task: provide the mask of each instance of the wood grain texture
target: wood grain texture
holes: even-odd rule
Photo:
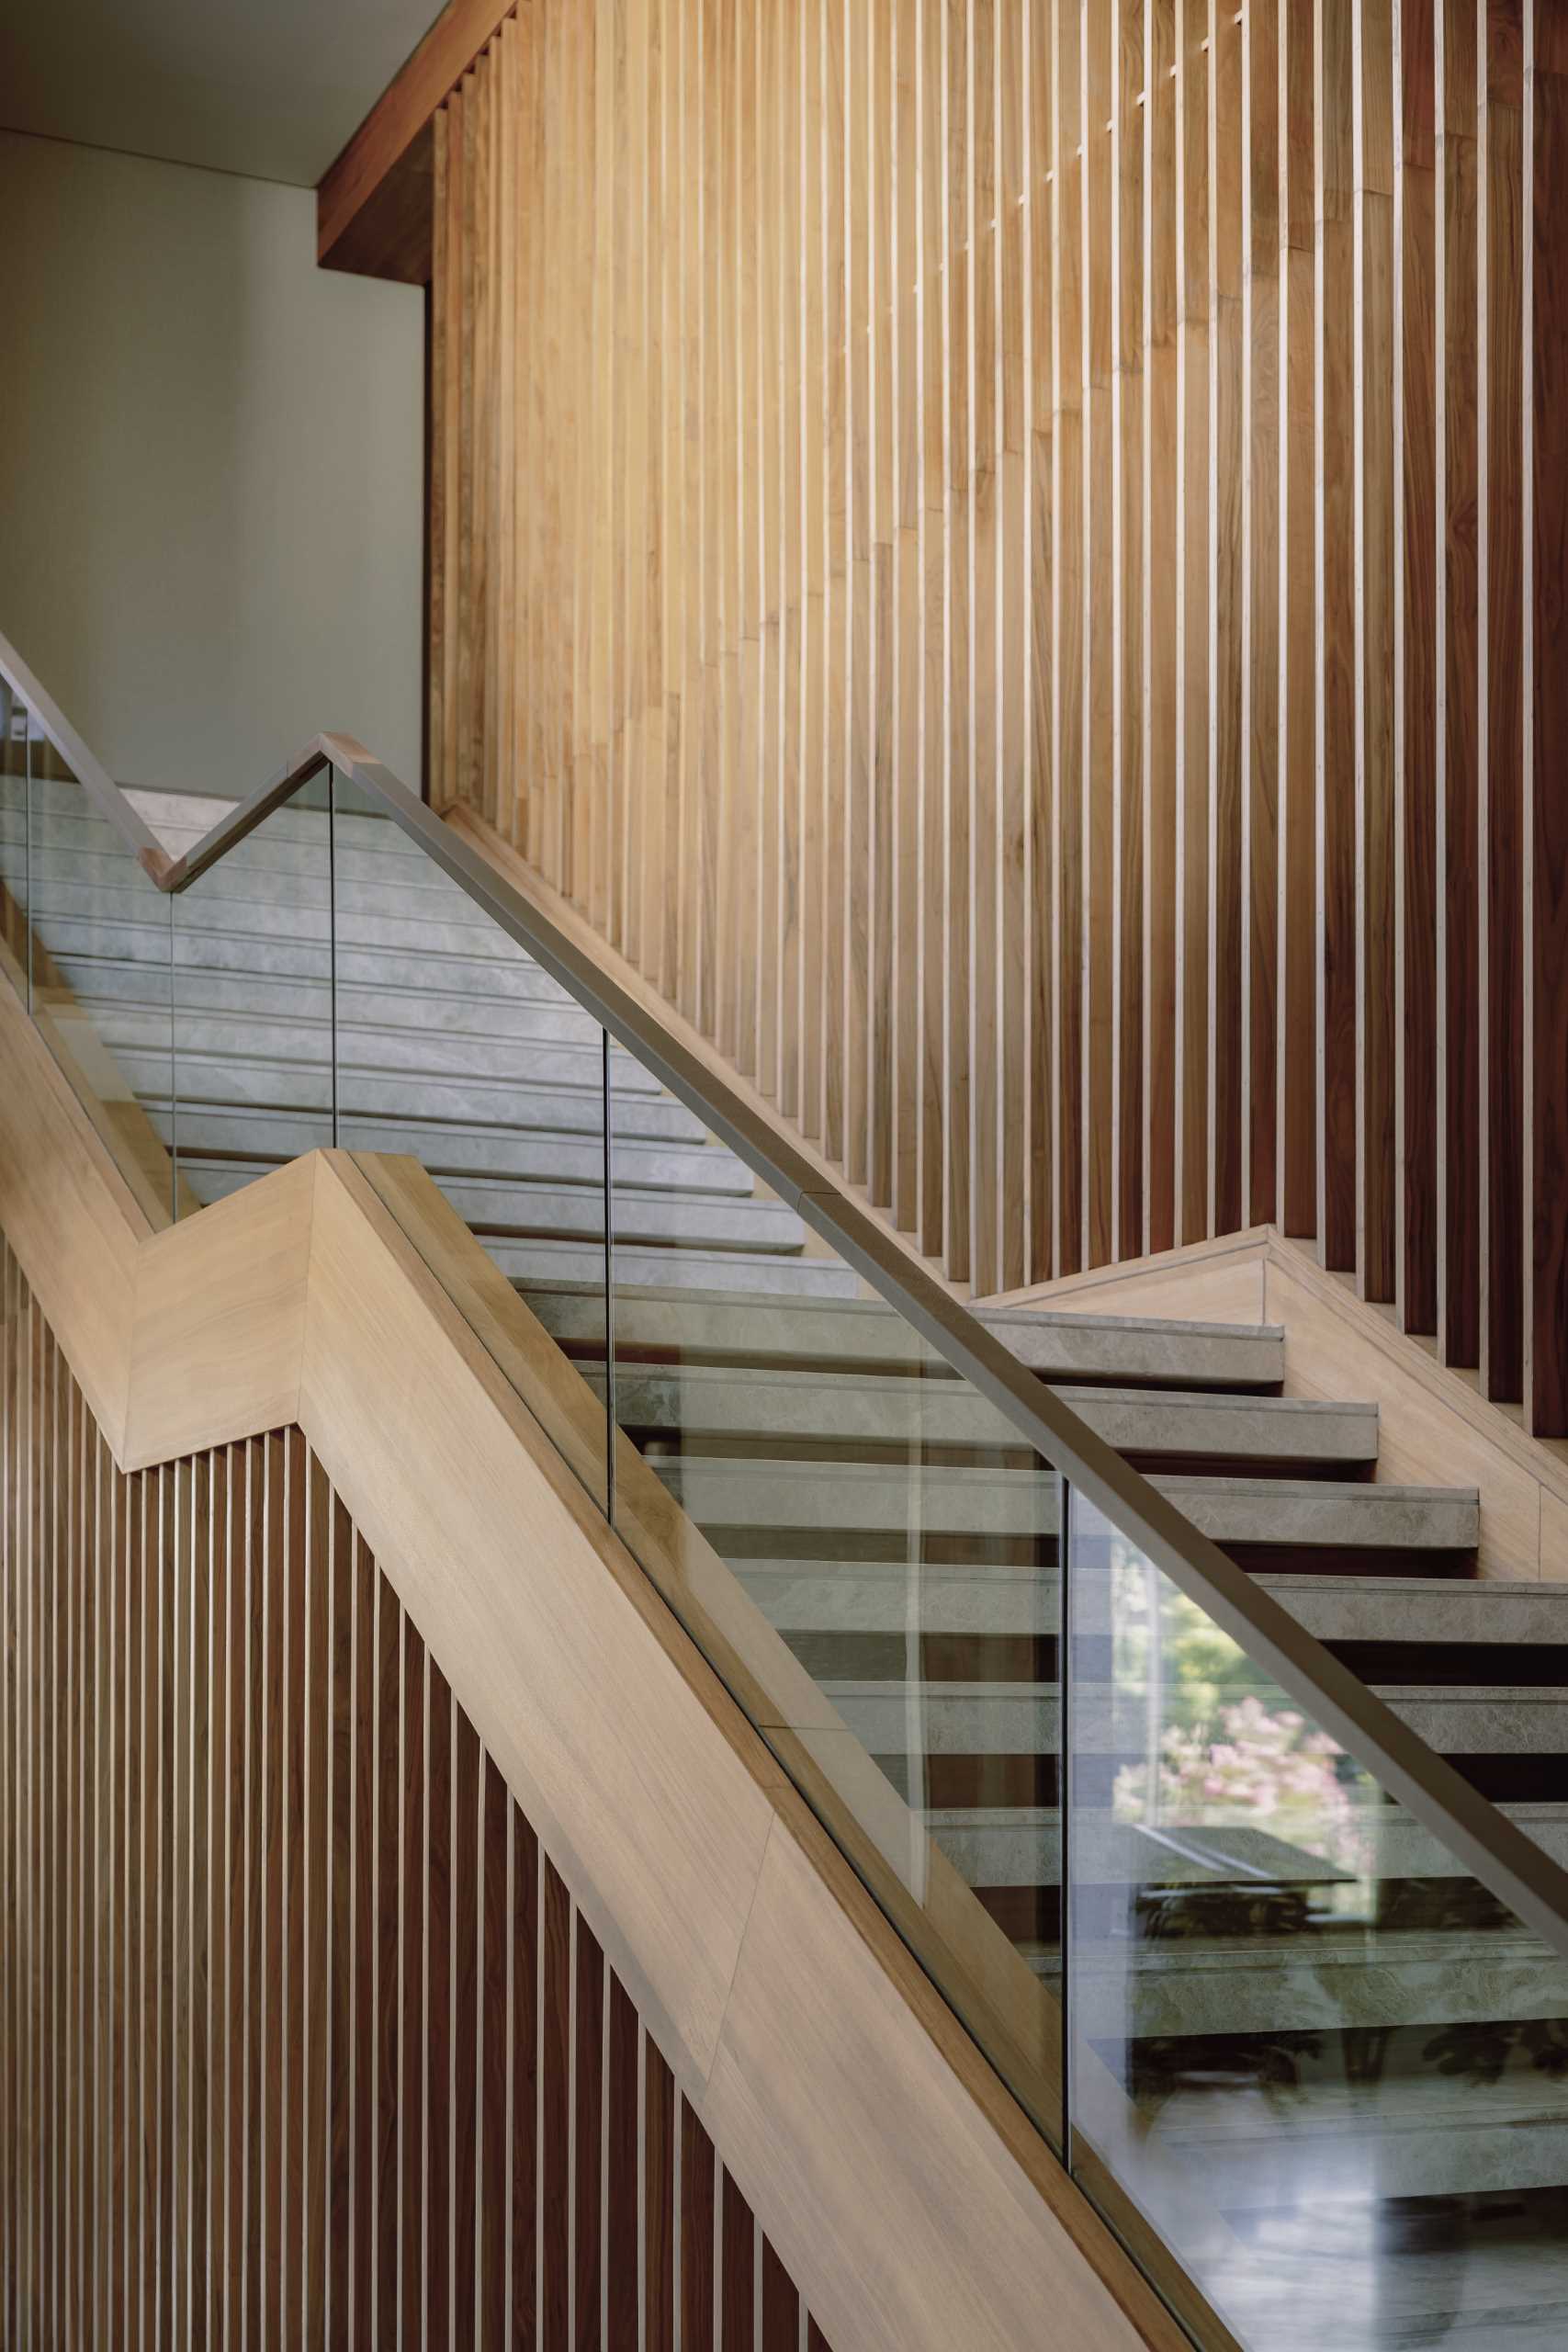
[[[436,342],[478,489],[469,546],[446,534],[433,671],[458,683],[431,753],[437,799],[473,810],[953,1281],[983,1295],[1274,1217],[1506,1400],[1525,1393],[1539,1433],[1568,1434],[1568,1313],[1530,1156],[1552,1125],[1528,1034],[1557,968],[1536,739],[1552,584],[1533,519],[1556,462],[1526,354],[1551,337],[1562,158],[1524,62],[1553,12],[1451,0],[1115,0],[784,1],[737,26],[696,0],[581,10],[547,0],[513,17],[463,85],[490,89],[507,44],[546,78],[571,24],[581,103],[529,116],[514,169],[520,218],[583,267],[529,275],[503,213],[492,235],[452,97],[435,213],[471,221],[478,256],[436,234]],[[527,465],[508,459],[507,399],[486,394],[494,277],[552,362],[531,393]],[[493,621],[497,561],[522,565],[511,632]],[[565,759],[558,696],[584,681]]]
[[[507,2325],[503,2292],[573,2255],[579,2342],[599,2342],[600,2278],[613,2282],[607,2345],[636,2345],[638,2278],[667,2321],[678,2246],[712,2217],[712,2180],[671,2155],[703,2130],[564,1885],[542,1911],[531,1897],[535,1835],[445,1683],[431,1681],[430,1739],[399,1745],[404,1682],[368,1668],[403,1646],[404,1612],[298,1430],[258,1436],[128,1476],[114,1462],[8,1245],[0,1242],[0,1453],[7,1471],[0,1546],[0,1882],[6,1941],[0,1986],[0,2088],[6,2127],[0,2180],[0,2325],[8,2342],[119,2341],[129,2253],[161,2344],[238,2341],[245,2312],[267,2311],[275,2342],[396,2341],[367,2263],[377,2220],[361,2207],[382,2149],[400,2136],[410,2159],[380,2179],[381,2222],[408,2250],[424,2296],[418,2341],[507,2346],[537,2341],[531,2292]],[[560,2112],[534,2098],[533,1993],[554,1923],[578,1959],[575,2063],[559,2075]],[[394,2028],[405,1978],[395,1949],[367,1967],[344,1966],[341,1939],[384,1904],[407,1921],[421,1988],[420,2027],[396,2069],[356,2064]],[[252,1839],[287,1836],[273,1889],[290,1920],[275,1981],[248,1966],[245,1901],[230,1901],[235,1863]],[[402,1756],[395,1802],[426,1829],[400,1849],[351,1833],[352,1802],[390,1754]],[[576,2142],[578,2189],[570,2210],[506,2195],[540,2164],[539,2133],[552,2126]],[[280,1774],[257,1807],[257,1651],[266,1644],[295,1679],[276,1699]],[[234,2169],[268,2179],[264,2229],[235,2228]],[[799,2312],[799,2291],[768,2245],[763,2312]],[[597,2186],[604,2100],[599,2034],[609,2015],[610,2194]],[[150,2165],[131,2190],[117,2155],[128,2144]],[[750,2232],[752,2211],[728,2173],[724,2194]],[[646,2154],[636,2130],[644,2069],[649,2086]],[[129,1579],[123,1534],[142,1531]]]
[[[231,1442],[198,1395],[186,1407],[203,1453],[130,1471],[108,1453],[115,1503],[95,1524],[128,1527],[123,1848],[118,1905],[125,1918],[122,2298],[151,2333],[173,2322],[167,2290],[187,2251],[177,2203],[198,2144],[209,2200],[220,2173],[190,2101],[215,2046],[186,2033],[202,1928],[192,1893],[210,1874],[211,1699],[212,1597],[197,1594],[225,1448],[232,1640],[248,1660],[225,1711],[230,1781],[243,1785],[238,2065],[228,2063],[230,2177],[240,2150],[240,2303],[251,2331],[281,2340],[337,2290],[326,2222],[334,2179],[371,2182],[375,2260],[361,2267],[382,2338],[463,2337],[464,2251],[483,2196],[484,2117],[479,1879],[498,1841],[479,1837],[476,1808],[492,1763],[512,1801],[510,2041],[512,2311],[517,2340],[592,2340],[593,2285],[569,2216],[625,2211],[624,2188],[582,2168],[625,2097],[624,2061],[601,2062],[587,2125],[571,2104],[594,2077],[581,1998],[618,1976],[670,2073],[830,2336],[898,2346],[947,2341],[946,2301],[960,2294],[978,2342],[1031,2341],[1042,2281],[1074,2298],[1096,2350],[1176,2343],[1148,2290],[1042,2143],[854,1873],[574,1476],[462,1303],[478,1301],[479,1244],[440,1219],[435,1191],[413,1167],[380,1166],[409,1193],[397,1220],[352,1158],[317,1154],[290,1170],[310,1230],[303,1339],[265,1304],[258,1316],[299,1364],[299,1422]],[[964,2123],[954,2192],[976,2215],[933,2234],[913,2147],[887,2146],[856,2222],[812,2148],[807,2107],[790,2108],[791,2149],[762,2161],[733,2103],[764,2109],[840,2057],[750,2005],[743,2055],[718,2063],[769,1859],[783,1846],[817,1887],[797,1924],[815,1959],[853,1950],[837,2033]],[[62,1771],[66,1641],[80,1644],[86,1611],[63,1611],[76,1538],[49,1517],[34,1461],[82,1424],[64,1349],[39,1337],[18,1408],[24,1556],[51,1581],[24,1597],[21,1738],[46,1741],[49,1772]],[[74,1129],[62,1109],[61,1155],[83,1148],[75,1184],[22,1178],[16,1133],[0,1144],[0,1215],[17,1253],[106,1229],[133,1212],[83,1114]],[[40,1797],[26,1846],[40,1924],[27,1944],[23,2149],[31,2183],[60,2052],[36,2028],[73,1947],[46,1866]],[[374,1919],[371,2082],[339,2102],[336,1954],[350,1918]],[[162,1297],[191,1299],[193,1338],[227,1324],[252,1277],[231,1246],[188,1287],[171,1261]],[[0,1123],[36,1136],[67,1082],[30,1032]],[[137,1340],[82,1313],[70,1286],[62,1294],[109,1395],[128,1394]],[[376,1829],[342,1833],[338,1785],[368,1710]],[[834,2279],[848,2230],[861,2279],[888,2264],[904,2284],[880,2316]],[[1030,1973],[1012,2032],[1049,2073],[1049,2021]],[[993,1965],[994,1938],[969,1963],[1005,2019],[1019,1993]],[[360,1684],[343,1610],[368,1617],[378,1672]],[[833,2225],[802,2229],[795,2182],[819,2176]],[[20,2290],[40,2292],[54,2238],[29,2240]],[[374,1883],[363,1903],[336,1878],[368,1849]],[[362,1557],[355,1594],[337,1586],[351,1537]],[[342,2132],[369,2132],[362,2156],[335,2157]],[[826,2080],[807,2106],[833,2109]]]

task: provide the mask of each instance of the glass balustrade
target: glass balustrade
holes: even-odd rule
[[[193,1214],[272,1170],[334,1141],[333,1107],[339,1075],[334,1047],[333,924],[330,791],[322,775],[302,787],[170,900],[174,910],[174,1021],[177,1094],[159,1125],[175,1152],[181,1214]]]
[[[1562,2342],[1568,2280],[1568,1965],[1450,1850],[1440,1798],[1411,1811],[1326,1727],[1264,1637],[1189,1563],[1155,1560],[1117,1521],[1117,1497],[1140,1487],[1092,1436],[1114,1364],[1032,1354],[1039,1378],[1074,1384],[1071,1412],[914,1314],[910,1279],[825,1239],[784,1159],[692,1107],[705,1097],[626,1010],[579,978],[563,934],[458,872],[450,836],[349,773],[323,769],[172,899],[162,896],[13,707],[0,736],[0,839],[12,982],[33,957],[35,1016],[85,1094],[101,1087],[118,1147],[187,1215],[319,1145],[343,1148],[646,1571],[998,2072],[1201,2345],[1372,2352],[1443,2342],[1532,2347]]]
[[[1078,1491],[1070,1499],[1069,1804],[1070,2142],[1072,2165],[1134,2245],[1156,2240],[1196,2283],[1238,2343],[1259,2352],[1382,2352],[1440,2343],[1540,2347],[1568,2340],[1568,1966],[1224,1631]],[[1440,1690],[1406,1702],[1433,1713]]]
[[[29,711],[6,681],[0,677],[0,955],[6,980],[26,1004],[30,1004],[30,933],[27,922],[29,810],[28,776]]]
[[[34,719],[26,731],[23,864],[28,1001],[38,1030],[118,1159],[148,1219],[156,1227],[169,1221],[175,1207],[174,1170],[169,1149],[174,1095],[171,965],[173,901],[156,888],[135,853]],[[15,776],[7,777],[7,826],[15,829]]]

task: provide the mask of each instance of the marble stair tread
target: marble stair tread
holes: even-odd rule
[[[895,1376],[701,1366],[677,1368],[623,1364],[617,1371],[617,1409],[622,1427],[653,1434],[676,1430],[689,1448],[701,1436],[764,1442],[773,1435],[825,1443],[944,1444],[1021,1448],[1022,1440],[997,1407],[965,1382],[913,1382]],[[1376,1406],[1305,1404],[1272,1397],[1225,1397],[1210,1391],[1140,1390],[1053,1383],[1056,1392],[1101,1436],[1124,1453],[1366,1465],[1376,1459],[1378,1426]]]
[[[652,1460],[658,1474],[699,1524],[740,1529],[852,1530],[954,1534],[1055,1535],[1058,1518],[1058,1482],[1046,1469],[921,1467],[693,1456]],[[1221,1544],[1458,1550],[1475,1544],[1478,1501],[1474,1489],[1408,1487],[1371,1483],[1163,1474],[1154,1481],[1204,1532]]]
[[[710,1317],[699,1300],[639,1299],[628,1289],[618,1289],[617,1347],[625,1360],[637,1352],[747,1369],[811,1365],[829,1374],[841,1370],[946,1371],[940,1359],[893,1308],[864,1296],[829,1308],[800,1310],[784,1317],[771,1302],[759,1302],[753,1314],[730,1298]],[[1243,1391],[1276,1387],[1282,1376],[1282,1335],[1277,1327],[1166,1324],[1154,1319],[1021,1317],[981,1310],[980,1319],[1031,1369],[1056,1379]],[[557,1299],[541,1294],[535,1309],[555,1336],[573,1347],[603,1347],[604,1329],[588,1304],[567,1294]]]

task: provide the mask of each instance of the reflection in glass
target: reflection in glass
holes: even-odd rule
[[[171,900],[155,888],[118,830],[97,808],[52,744],[36,730],[27,740],[26,909],[31,1007],[38,1028],[156,1227],[166,1223],[172,1211],[172,1170],[160,1117],[172,1099]]]
[[[6,980],[27,1003],[30,997],[29,942],[27,919],[28,809],[28,711],[0,677],[0,960]]]
[[[1540,2347],[1562,2342],[1568,2291],[1568,1969],[1264,1675],[1212,1620],[1075,1492],[1069,1679],[1073,2162],[1129,2234],[1140,2214],[1167,2243],[1248,2352],[1362,2352],[1444,2343]]]
[[[276,809],[174,899],[174,975],[177,1102],[152,1110],[161,1133],[177,1151],[180,1210],[190,1215],[306,1152],[331,1145],[333,1083],[329,810],[325,779],[321,777]]]
[[[947,1367],[734,1153],[694,1122],[677,1136],[615,1132],[614,1387],[617,1525],[889,1914],[1043,2129],[1060,2133],[1057,1477],[994,1407]],[[571,1325],[568,1305],[544,1295],[535,1309],[558,1337]]]

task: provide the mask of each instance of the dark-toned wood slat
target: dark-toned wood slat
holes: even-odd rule
[[[434,134],[434,455],[431,770],[436,800],[474,808],[953,1276],[984,1295],[1273,1218],[1420,1332],[1547,1434],[1568,1435],[1568,1324],[1552,1157],[1568,1088],[1557,1048],[1550,695],[1555,446],[1528,354],[1554,345],[1561,148],[1526,64],[1561,37],[1545,0],[1252,0],[1239,12],[1198,0],[788,0],[737,17],[705,0],[542,0],[508,19],[437,112]]]
[[[1527,91],[1534,192],[1528,220],[1532,366],[1526,383],[1533,533],[1529,547],[1530,592],[1525,603],[1532,763],[1527,842],[1532,905],[1527,944],[1529,1023],[1526,1042],[1529,1315],[1524,1336],[1525,1408],[1532,1428],[1556,1431],[1568,1426],[1568,1353],[1562,1336],[1568,1317],[1568,240],[1564,236],[1561,192],[1568,168],[1568,24],[1562,11],[1544,20],[1538,8],[1532,71]]]
[[[9,1250],[0,1242],[0,2324],[6,2343],[262,2341],[301,2342],[554,2344],[669,2346],[679,2280],[682,2343],[712,2346],[717,2278],[728,2344],[799,2342],[799,2294],[726,2173],[716,2273],[715,2154],[634,2006],[298,1430],[285,1430],[128,1476],[119,1473]]]

